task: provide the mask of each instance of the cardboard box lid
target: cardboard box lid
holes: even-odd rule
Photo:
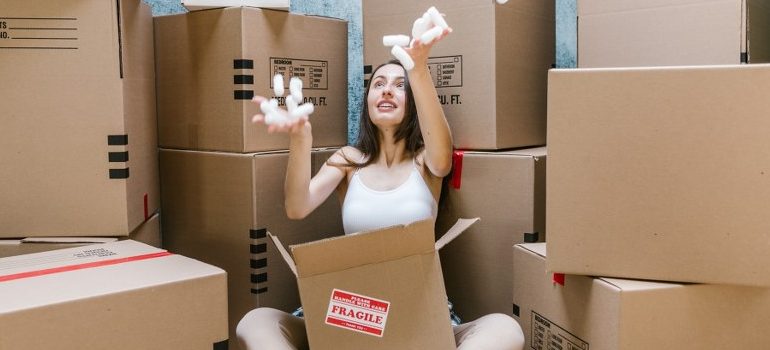
[[[302,244],[290,246],[292,254],[288,253],[278,238],[270,233],[268,234],[280,251],[287,263],[298,278],[308,277],[331,272],[345,270],[353,267],[383,262],[413,255],[426,254],[439,250],[480,219],[473,219],[461,219],[438,240],[434,242],[434,221],[431,219],[420,221],[406,225],[399,225],[377,230],[348,235]]]
[[[4,258],[0,258],[0,295],[23,295],[23,298],[4,298],[0,306],[0,315],[51,304],[67,302],[123,292],[127,290],[146,288],[155,285],[206,277],[225,273],[221,269],[195,260],[130,240],[86,246]],[[115,278],[116,274],[120,274],[122,278]]]

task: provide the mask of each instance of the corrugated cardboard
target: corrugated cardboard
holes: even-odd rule
[[[158,97],[159,143],[165,148],[238,152],[251,152],[288,149],[288,138],[280,134],[268,134],[264,125],[251,122],[252,116],[259,112],[259,107],[251,101],[252,95],[273,96],[272,77],[277,73],[284,73],[285,96],[288,96],[289,75],[302,78],[304,100],[315,104],[315,111],[310,118],[313,125],[313,146],[318,147],[347,145],[347,23],[341,20],[293,14],[286,12],[244,7],[237,7],[193,12],[155,18],[156,61]],[[281,97],[280,106],[285,105]]]
[[[770,5],[764,0],[628,0],[616,1],[594,0],[579,0],[578,5],[578,68],[600,67],[698,65],[753,63],[770,62]]]
[[[114,349],[226,349],[227,329],[227,297],[225,274],[221,269],[133,241],[117,242],[0,259],[0,349],[62,349],[93,350],[109,348]]]
[[[116,237],[28,237],[19,239],[0,239],[0,258],[5,257],[35,253],[67,248],[72,248],[91,244],[115,242],[120,238]],[[161,214],[157,213],[130,233],[128,237],[120,237],[133,240],[159,248],[161,247],[160,223],[159,215]]]
[[[516,245],[514,249],[514,277],[513,299],[518,311],[516,319],[522,327],[525,335],[525,349],[553,349],[630,350],[665,349],[689,350],[712,349],[766,349],[766,331],[770,316],[770,289],[765,288],[696,284],[679,284],[567,275],[562,286],[553,282],[552,274],[546,271],[546,256],[545,243]]]
[[[270,235],[297,277],[302,302],[309,345],[313,350],[406,349],[446,350],[455,348],[454,336],[450,323],[440,262],[437,251],[479,219],[460,219],[439,241],[434,241],[434,221],[430,220],[292,246],[290,256],[276,236]],[[341,298],[339,294],[355,296]],[[345,317],[352,309],[358,310]]]
[[[160,153],[163,196],[163,242],[165,248],[223,268],[228,272],[231,339],[236,340],[234,334],[238,321],[249,311],[257,307],[270,307],[290,312],[301,305],[295,278],[273,246],[268,244],[266,230],[276,232],[284,242],[295,244],[343,234],[340,206],[336,198],[331,198],[303,220],[290,220],[285,215],[283,187],[289,152],[245,154],[169,150],[161,149]],[[335,150],[317,150],[312,155],[312,170],[316,172]]]
[[[491,313],[511,314],[511,296],[509,292],[513,282],[512,259],[510,246],[517,243],[545,241],[545,192],[546,148],[540,148],[503,152],[463,152],[462,160],[456,159],[450,184],[444,191],[437,222],[437,232],[444,232],[461,217],[481,217],[481,221],[472,227],[452,245],[440,252],[448,296],[459,316],[466,322]]]
[[[555,272],[658,280],[770,286],[770,257],[767,253],[767,244],[770,240],[770,219],[765,208],[770,201],[770,152],[770,121],[767,117],[770,110],[770,64],[707,67],[568,70],[552,70],[549,83],[549,162],[547,189],[548,268]]]
[[[150,8],[138,0],[104,1],[100,0],[24,1],[4,1],[0,14],[0,30],[8,39],[0,39],[0,63],[2,67],[0,134],[0,186],[0,237],[55,236],[125,236],[159,208],[152,24]]]
[[[554,1],[527,0],[511,1],[503,5],[484,0],[454,0],[442,2],[400,0],[396,1],[363,1],[365,79],[369,79],[373,68],[391,59],[390,48],[382,45],[382,36],[394,34],[411,35],[412,24],[431,6],[436,5],[454,31],[451,35],[433,48],[428,63],[442,105],[454,136],[454,147],[462,149],[486,150],[541,145],[545,144],[547,71],[554,62],[555,32]]]
[[[215,8],[244,6],[284,10],[288,11],[290,7],[290,0],[181,0],[182,4],[187,10],[192,11],[210,9]]]

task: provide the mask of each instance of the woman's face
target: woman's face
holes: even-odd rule
[[[378,69],[373,75],[367,98],[369,117],[374,124],[382,130],[396,128],[404,118],[406,107],[405,72],[402,67],[394,64],[387,64]]]

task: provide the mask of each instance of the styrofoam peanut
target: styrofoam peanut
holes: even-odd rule
[[[400,46],[393,46],[391,50],[391,54],[400,61],[403,66],[405,70],[409,71],[413,69],[415,64],[413,60],[409,54]]]
[[[410,42],[410,37],[406,35],[387,35],[383,36],[383,45],[386,46],[409,46]]]
[[[429,16],[433,24],[444,29],[445,29],[449,28],[448,24],[440,13],[436,8],[432,6],[426,12]]]
[[[439,36],[443,33],[443,28],[439,26],[434,26],[434,27],[424,33],[420,36],[420,39],[421,43],[426,45],[431,43],[432,42]]]
[[[273,91],[275,95],[275,96],[282,97],[284,94],[284,82],[283,75],[279,74],[275,74],[273,78]]]
[[[418,38],[426,31],[431,28],[431,23],[429,17],[425,16],[416,19],[413,25],[412,30],[412,38]]]
[[[293,99],[298,103],[302,102],[303,98],[302,87],[303,89],[303,84],[301,79],[297,77],[293,77],[290,79],[289,86],[290,94]]]
[[[298,106],[290,113],[290,117],[292,120],[296,120],[303,116],[307,115],[308,116],[314,112],[314,107],[312,103],[305,103],[303,104]]]

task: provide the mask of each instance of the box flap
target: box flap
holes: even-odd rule
[[[294,261],[289,253],[277,237],[273,235],[268,231],[267,234],[273,242],[283,258],[296,277],[297,275],[297,270],[296,265]]]
[[[457,237],[462,233],[468,228],[480,220],[481,219],[477,217],[472,219],[460,219],[435,243],[435,249],[439,250],[447,244]]]
[[[429,219],[405,225],[398,225],[383,229],[338,237],[297,245],[290,247],[296,265],[298,277],[302,278],[325,273],[344,270],[349,268],[393,260],[409,256],[434,252],[434,221]]]

